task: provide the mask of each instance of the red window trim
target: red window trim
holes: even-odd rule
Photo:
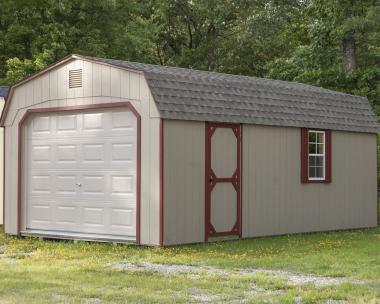
[[[301,128],[301,183],[331,183],[332,179],[331,152],[331,130],[310,129],[306,128]],[[308,139],[309,138],[308,134],[310,130],[323,131],[325,132],[325,179],[321,180],[310,180],[308,174],[308,144],[309,146]]]

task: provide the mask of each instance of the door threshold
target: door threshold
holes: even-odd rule
[[[133,236],[110,235],[106,234],[84,233],[75,232],[55,231],[45,230],[31,229],[27,229],[20,232],[21,236],[32,236],[44,238],[57,239],[79,240],[99,242],[104,242],[127,243],[135,243],[137,239]]]
[[[229,236],[223,236],[209,237],[208,240],[210,242],[225,241],[238,240],[241,238],[237,235],[231,235]]]

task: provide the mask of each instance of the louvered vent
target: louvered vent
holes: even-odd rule
[[[69,88],[75,88],[82,87],[82,69],[79,69],[75,70],[69,70]]]

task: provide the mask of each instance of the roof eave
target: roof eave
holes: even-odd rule
[[[44,69],[42,70],[29,75],[11,85],[10,85],[7,96],[5,99],[6,101],[3,112],[2,113],[0,119],[0,126],[4,126],[5,117],[6,117],[8,110],[14,91],[15,88],[23,84],[28,81],[29,81],[46,73],[65,63],[78,58],[78,56],[74,55],[69,55],[64,57],[58,61],[48,66]]]
[[[7,96],[5,99],[6,103],[5,104],[4,109],[0,117],[0,126],[4,126],[6,116],[8,112],[9,105],[11,101],[15,88],[23,84],[28,81],[40,76],[68,62],[75,59],[80,59],[85,61],[92,62],[103,65],[110,66],[124,70],[127,70],[133,72],[144,74],[143,71],[136,69],[132,69],[123,67],[116,65],[103,62],[99,60],[93,59],[95,58],[75,54],[71,54],[48,66],[44,69],[27,76],[11,85],[9,88]]]

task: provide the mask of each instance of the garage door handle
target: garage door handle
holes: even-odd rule
[[[76,183],[77,186],[80,187],[83,185],[80,183]]]

